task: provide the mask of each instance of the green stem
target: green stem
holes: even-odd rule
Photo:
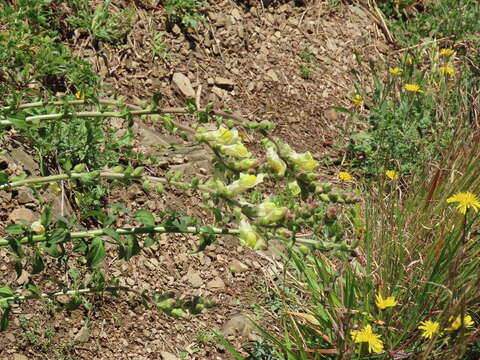
[[[5,190],[25,186],[48,183],[57,182],[70,179],[79,179],[83,176],[91,175],[93,171],[91,172],[75,173],[54,175],[43,177],[29,178],[21,180],[0,185],[0,190]],[[117,173],[106,171],[101,171],[98,177],[109,179],[125,179],[146,180],[154,182],[158,182],[164,184],[168,184],[184,188],[187,187],[193,187],[190,184],[176,181],[170,181],[165,178],[150,176],[133,176],[122,173]],[[212,192],[212,190],[203,185],[199,185],[198,189],[205,192]]]
[[[88,288],[75,290],[61,291],[53,293],[46,293],[27,295],[21,295],[2,298],[0,300],[8,303],[13,302],[18,302],[30,299],[45,298],[53,298],[61,296],[72,296],[90,293],[97,293],[107,291],[111,292],[118,291],[135,291],[127,287],[123,286],[112,286],[110,287],[92,288]]]
[[[113,229],[119,236],[135,234],[160,233],[185,233],[196,234],[202,232],[201,228],[194,226],[186,227],[185,229],[181,229],[174,227],[154,226],[152,227],[120,228]],[[70,239],[86,238],[90,238],[102,236],[109,236],[105,228],[85,231],[73,232],[70,233]],[[47,237],[44,235],[34,235],[30,238],[26,237],[21,238],[17,241],[22,244],[27,244],[47,241]],[[236,229],[230,229],[210,228],[209,231],[215,234],[238,235],[240,230]],[[0,246],[9,246],[9,241],[5,238],[0,238]]]

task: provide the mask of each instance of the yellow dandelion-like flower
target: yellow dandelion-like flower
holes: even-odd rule
[[[352,101],[354,104],[354,105],[359,107],[363,106],[364,102],[362,96],[360,94],[356,94],[352,99]]]
[[[380,353],[384,350],[384,346],[379,334],[375,334],[372,330],[371,325],[367,325],[361,330],[352,330],[350,333],[352,340],[356,343],[361,343],[365,342],[368,343],[368,351],[371,352]]]
[[[480,208],[480,203],[477,198],[476,195],[470,192],[460,192],[447,199],[447,203],[458,203],[457,209],[461,214],[465,215],[469,207],[473,209],[476,214]]]
[[[446,65],[448,66],[443,66],[439,68],[439,71],[443,74],[447,75],[452,76],[455,74],[455,71],[453,67]]]
[[[411,92],[422,93],[424,92],[418,84],[405,84],[404,87],[405,90]]]
[[[394,67],[389,69],[390,74],[394,75],[395,76],[399,76],[401,75],[403,71],[398,67]]]
[[[441,48],[443,49],[439,49],[441,50],[439,51],[441,55],[449,57],[450,56],[454,55],[456,52],[455,50],[447,48]]]
[[[385,173],[385,174],[389,179],[394,180],[398,179],[398,175],[396,171],[394,170],[387,170]]]
[[[435,333],[439,333],[440,328],[440,324],[438,322],[434,321],[426,320],[428,321],[422,321],[418,327],[418,329],[423,330],[423,332],[421,336],[428,339],[431,339]]]
[[[413,63],[413,58],[409,56],[407,56],[407,58],[405,60],[408,65],[412,65]]]
[[[447,331],[454,331],[459,329],[462,325],[462,320],[460,315],[458,315],[454,320],[453,317],[449,317],[450,324],[451,325],[444,329]],[[470,315],[465,315],[463,319],[463,326],[466,328],[472,327],[474,325],[474,321],[472,319]]]
[[[392,296],[386,297],[388,298],[383,298],[381,293],[380,293],[375,297],[376,301],[375,299],[376,306],[380,309],[383,310],[389,307],[393,307],[397,305],[398,304],[394,297]]]
[[[353,179],[352,175],[347,172],[339,172],[338,177],[341,181],[348,182],[353,180]]]
[[[84,95],[79,91],[78,90],[75,94],[75,97],[80,100],[80,99],[84,99]]]

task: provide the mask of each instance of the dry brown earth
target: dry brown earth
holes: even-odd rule
[[[338,142],[345,119],[330,106],[349,106],[354,89],[351,70],[357,68],[355,56],[377,59],[390,51],[382,33],[364,7],[354,3],[329,7],[327,1],[311,1],[309,5],[298,7],[291,1],[264,8],[261,1],[251,1],[252,7],[228,0],[218,2],[210,1],[207,11],[208,22],[197,31],[183,31],[176,26],[162,37],[166,47],[165,57],[152,55],[152,35],[166,30],[164,10],[139,8],[125,48],[102,44],[104,56],[97,56],[88,38],[82,34],[68,40],[77,53],[91,60],[104,82],[116,94],[125,96],[132,102],[150,98],[154,92],[161,92],[165,106],[184,106],[185,96],[199,93],[202,106],[213,101],[217,109],[229,109],[250,120],[272,120],[276,125],[276,134],[301,151],[309,150],[321,155],[332,152],[332,146]],[[223,329],[236,345],[259,339],[245,321],[247,315],[275,326],[267,310],[258,311],[260,305],[274,310],[275,304],[264,291],[282,266],[278,256],[239,247],[235,238],[224,238],[200,254],[188,254],[196,245],[194,239],[183,236],[163,236],[160,242],[126,263],[116,260],[113,250],[103,263],[108,276],[119,276],[128,286],[162,292],[173,289],[179,297],[208,296],[218,303],[216,307],[197,316],[175,320],[154,309],[146,309],[136,296],[120,294],[118,300],[110,296],[90,299],[94,305],[90,312],[84,308],[73,311],[57,312],[54,307],[29,301],[15,308],[11,328],[0,337],[0,359],[225,359],[230,358],[211,336],[213,328]],[[169,208],[199,215],[208,223],[210,215],[198,208],[194,196],[170,193],[160,196],[145,193],[140,186],[134,185],[128,189],[112,192],[109,202],[124,202],[131,211],[144,207],[156,213]],[[42,204],[27,189],[12,192],[0,191],[0,225],[6,225],[17,215],[34,221]],[[167,165],[149,167],[151,175],[161,175],[171,168],[183,168],[195,173],[205,166],[208,156],[205,151],[180,142],[178,152],[162,154]],[[25,171],[38,175],[38,167],[29,151],[12,142],[8,147],[9,153],[0,160],[0,167],[13,173]],[[138,123],[137,149],[150,154],[158,153],[158,145],[171,140],[158,125]],[[15,282],[12,258],[3,252],[0,256],[0,284]],[[299,75],[305,60],[300,56],[306,48],[311,55],[308,80]],[[46,274],[68,282],[68,277],[52,261]],[[52,195],[44,194],[43,199],[60,209],[60,204]],[[55,283],[36,277],[37,281],[55,290]],[[128,217],[121,217],[119,225],[134,225]],[[114,1],[118,9],[130,2]]]

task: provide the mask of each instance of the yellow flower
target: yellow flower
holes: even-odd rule
[[[241,245],[251,247],[255,249],[264,249],[266,244],[262,237],[258,234],[248,221],[244,219],[241,219],[239,227],[239,238]]]
[[[375,296],[376,300],[375,302],[377,307],[382,310],[389,307],[393,307],[397,305],[397,302],[393,296],[390,296],[384,299],[381,293]]]
[[[384,347],[382,340],[380,340],[380,335],[373,333],[372,330],[371,325],[367,325],[361,330],[352,330],[350,333],[352,338],[355,343],[361,343],[365,342],[368,343],[368,351],[378,353],[382,352]]]
[[[454,68],[450,66],[446,65],[448,66],[443,66],[439,68],[439,71],[443,74],[453,76],[455,72]]]
[[[423,93],[424,92],[420,87],[418,84],[405,84],[404,87],[405,90],[411,92]]]
[[[84,95],[79,91],[78,90],[75,94],[75,97],[78,99],[84,99]]]
[[[294,153],[289,156],[289,160],[293,162],[298,169],[304,171],[312,171],[316,169],[318,165],[317,161],[313,159],[313,158],[310,152],[305,152],[307,153],[297,154],[299,153]]]
[[[456,53],[455,50],[447,48],[443,48],[441,49],[440,50],[440,54],[446,56],[451,56],[455,54]]]
[[[273,147],[269,146],[266,151],[266,157],[268,166],[273,169],[276,175],[282,177],[284,176],[287,167],[285,163],[279,156]]]
[[[398,179],[398,175],[395,170],[387,170],[385,173],[385,174],[389,179],[393,180]]]
[[[240,141],[236,143],[231,145],[225,145],[221,147],[221,151],[228,155],[232,156],[236,158],[248,158],[252,155],[251,154],[245,146],[240,142]]]
[[[234,195],[239,194],[255,186],[263,181],[264,175],[265,174],[261,174],[257,176],[243,173],[241,173],[239,179],[233,182],[227,186],[226,190]]]
[[[395,76],[399,76],[401,75],[403,71],[399,68],[398,67],[394,67],[389,69],[390,74],[391,74]]]
[[[293,181],[288,183],[287,187],[291,194],[295,196],[299,195],[301,193],[301,189],[296,180]]]
[[[354,105],[359,107],[363,106],[364,102],[362,96],[360,94],[356,94],[352,99],[352,101],[354,104]]]
[[[258,224],[263,225],[271,225],[279,222],[284,218],[287,211],[287,207],[279,207],[274,203],[268,200],[267,200],[257,206],[256,207],[256,217],[258,217]]]
[[[423,332],[421,336],[428,339],[431,339],[435,333],[439,333],[440,326],[439,322],[427,320],[429,321],[422,321],[418,327],[418,329],[423,330]]]
[[[207,141],[212,143],[215,145],[230,145],[234,144],[240,140],[237,130],[232,129],[232,130],[227,129],[221,126],[219,129],[213,131],[201,132],[197,133],[197,139],[200,141]]]
[[[347,172],[339,172],[338,177],[341,181],[348,182],[353,180],[353,179],[352,175]]]
[[[257,160],[253,158],[249,158],[238,161],[234,164],[234,165],[237,170],[246,170],[250,168],[251,168],[257,164]]]
[[[472,208],[476,214],[480,208],[480,203],[477,198],[476,195],[470,192],[460,192],[447,199],[447,203],[458,203],[457,210],[462,214],[466,214],[468,208]]]
[[[462,320],[460,315],[458,315],[454,320],[453,317],[450,317],[449,320],[451,323],[449,327],[445,328],[446,331],[454,331],[459,329],[462,325]],[[470,315],[465,315],[463,319],[463,326],[466,328],[472,327],[474,325],[474,321],[472,319]]]
[[[408,56],[407,55],[405,62],[406,60],[406,63],[410,65],[413,64],[413,60],[412,57]]]

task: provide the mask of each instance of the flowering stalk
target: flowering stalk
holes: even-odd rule
[[[105,230],[113,230],[119,235],[145,234],[158,233],[183,233],[198,234],[203,232],[201,228],[194,226],[189,226],[182,230],[176,227],[168,226],[155,226],[151,227],[139,227],[127,228],[105,229],[99,229],[75,232],[70,232],[69,239],[90,238],[101,236],[109,236],[108,231]],[[30,237],[24,237],[19,239],[19,243],[23,244],[27,244],[47,241],[48,239],[45,235],[41,234],[42,235],[34,235]],[[209,228],[209,233],[235,235],[239,234],[239,230],[235,229],[219,228]],[[9,243],[8,239],[2,238],[0,236],[0,246],[8,246]]]
[[[0,298],[0,301],[8,304],[13,302],[14,303],[31,299],[43,298],[45,299],[49,298],[50,299],[61,296],[74,296],[84,294],[106,292],[104,291],[112,292],[121,291],[134,292],[138,292],[125,286],[106,286],[108,287],[90,288],[85,288],[81,289],[73,290],[60,291],[52,293],[44,293],[28,295],[15,295],[13,296]]]

